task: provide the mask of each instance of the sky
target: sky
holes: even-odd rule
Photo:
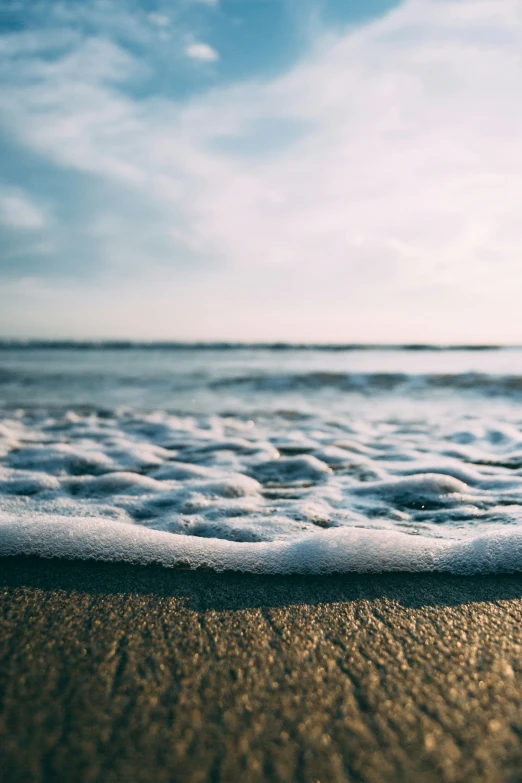
[[[75,0],[0,0],[0,335],[6,337],[348,342],[522,343],[522,0]]]

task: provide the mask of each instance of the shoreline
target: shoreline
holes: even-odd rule
[[[83,561],[46,560],[35,557],[0,557],[0,746],[4,746],[1,781],[31,783],[201,781],[299,781],[329,783],[349,781],[519,781],[522,760],[522,575],[468,576],[393,573],[316,576],[268,576]]]

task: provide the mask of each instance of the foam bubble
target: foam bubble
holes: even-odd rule
[[[322,480],[326,474],[331,473],[331,469],[326,463],[311,455],[305,455],[303,456],[282,458],[261,463],[256,466],[253,471],[254,475],[262,482],[280,484],[298,483]]]
[[[100,476],[82,476],[62,482],[62,486],[77,497],[96,497],[111,496],[124,493],[125,494],[139,495],[164,491],[164,484],[156,479],[130,472],[113,472]]]
[[[435,508],[441,505],[461,502],[468,497],[472,491],[470,487],[462,481],[447,475],[434,473],[417,475],[391,481],[383,481],[365,484],[358,487],[350,488],[353,494],[361,496],[372,496],[388,501],[401,508],[407,507],[418,508]]]
[[[10,452],[6,463],[13,468],[28,469],[45,471],[52,474],[66,473],[73,474],[88,474],[104,472],[115,468],[115,463],[109,455],[89,446],[75,445],[64,443],[53,445],[37,445]]]

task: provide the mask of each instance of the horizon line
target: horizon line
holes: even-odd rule
[[[321,343],[301,341],[297,342],[287,341],[269,341],[187,340],[141,340],[127,339],[53,338],[49,339],[35,338],[0,338],[0,349],[82,349],[121,350],[132,349],[183,350],[314,350],[341,351],[366,350],[439,350],[473,350],[478,351],[516,349],[522,348],[522,344],[494,343],[377,343],[371,342]]]

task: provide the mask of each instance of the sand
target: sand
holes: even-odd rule
[[[88,783],[187,781],[321,781],[522,781],[522,576],[471,578],[436,575],[408,575],[305,577],[267,577],[168,570],[158,567],[58,561],[16,557],[0,559],[1,783]]]

